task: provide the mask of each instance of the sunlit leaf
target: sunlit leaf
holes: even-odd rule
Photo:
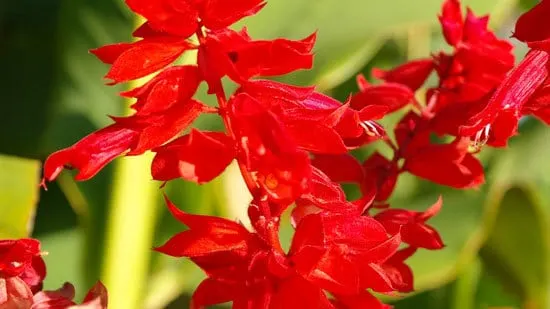
[[[29,236],[33,228],[34,220],[35,208],[38,202],[38,198],[40,178],[40,165],[38,161],[0,155],[0,239],[5,238],[20,238]]]

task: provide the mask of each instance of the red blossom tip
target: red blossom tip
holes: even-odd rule
[[[519,17],[516,23],[513,36],[519,40],[529,44],[530,46],[534,44],[536,45],[546,41],[550,40],[550,19],[548,18],[550,15],[550,0],[543,0],[531,9]]]

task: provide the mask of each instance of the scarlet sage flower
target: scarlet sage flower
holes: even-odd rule
[[[46,266],[41,256],[40,243],[37,239],[24,238],[26,239],[8,240],[0,240],[0,307],[8,309],[13,308],[47,309],[70,308],[107,309],[107,292],[104,286],[99,282],[89,291],[84,300],[82,305],[77,305],[73,300],[75,292],[74,288],[70,283],[66,283],[62,288],[56,291],[42,291],[42,283],[46,275]]]
[[[90,134],[72,146],[56,152],[49,156],[44,165],[44,178],[49,181],[54,180],[64,167],[74,168],[79,171],[76,176],[76,180],[85,180],[92,177],[107,164],[120,155],[138,155],[148,150],[159,147],[176,136],[190,125],[201,113],[207,109],[205,105],[191,98],[197,88],[200,81],[196,67],[190,66],[175,67],[163,72],[142,87],[123,93],[123,95],[138,98],[137,102],[133,106],[137,113],[129,117],[112,117],[116,123]]]
[[[244,93],[239,93],[228,102],[234,131],[239,149],[239,159],[246,164],[247,169],[251,172],[255,180],[271,199],[288,205],[306,190],[311,172],[308,154],[297,148],[295,143],[276,116],[264,107],[255,99]]]
[[[317,308],[361,308],[354,305],[339,305],[328,300],[323,290],[333,293],[337,299],[347,300],[352,294],[357,299],[368,299],[374,308],[386,308],[363,289],[368,287],[381,291],[387,291],[392,281],[385,275],[382,265],[396,252],[400,242],[399,236],[388,238],[387,233],[380,224],[370,217],[354,216],[326,216],[312,215],[304,217],[299,223],[288,254],[274,250],[254,233],[248,231],[240,224],[220,218],[192,215],[183,213],[167,200],[168,206],[173,215],[191,229],[178,234],[156,250],[178,257],[191,257],[209,276],[199,286],[193,296],[192,307],[197,308],[233,300],[233,308],[263,307],[272,308],[301,308],[313,305]]]
[[[80,309],[107,309],[108,301],[107,291],[104,285],[99,281],[85,296],[82,304],[78,305],[73,300],[75,293],[74,287],[70,283],[66,283],[59,289],[55,291],[42,291],[34,295],[32,309],[56,309],[61,308]]]
[[[404,117],[396,127],[395,131],[396,139],[400,149],[400,153],[405,160],[403,169],[415,175],[443,185],[450,186],[456,188],[466,188],[477,187],[484,182],[483,166],[469,151],[470,142],[469,138],[457,138],[452,142],[448,144],[432,144],[430,138],[429,122],[414,113],[411,112]]]
[[[66,167],[78,168],[77,180],[89,179],[114,158],[124,155],[138,155],[151,149],[156,154],[150,169],[154,179],[164,181],[180,178],[201,184],[213,180],[233,161],[237,163],[252,197],[248,210],[252,228],[221,218],[183,213],[167,200],[171,213],[190,229],[175,235],[155,250],[172,256],[189,258],[204,271],[207,277],[198,287],[192,297],[192,309],[233,301],[233,308],[289,308],[388,309],[370,293],[411,292],[414,286],[413,272],[405,261],[420,249],[443,249],[443,240],[428,220],[439,212],[441,200],[423,212],[392,208],[389,202],[401,174],[407,172],[439,184],[461,189],[476,187],[484,182],[483,167],[471,152],[471,147],[485,143],[501,147],[515,131],[519,117],[530,113],[550,123],[548,68],[549,32],[545,31],[550,0],[545,0],[520,18],[514,34],[533,49],[515,69],[510,42],[498,39],[487,27],[488,17],[477,17],[469,8],[464,15],[459,0],[445,0],[439,18],[444,36],[453,51],[436,53],[429,58],[414,60],[391,70],[374,70],[373,75],[385,82],[371,85],[361,74],[356,80],[360,90],[343,103],[315,91],[315,87],[300,87],[257,78],[280,75],[312,67],[316,34],[296,41],[286,39],[254,40],[245,29],[236,31],[229,28],[233,23],[260,10],[266,3],[256,0],[208,0],[162,1],[126,0],[130,8],[148,20],[133,33],[138,42],[113,44],[93,51],[103,62],[112,65],[106,77],[118,83],[157,73],[144,85],[120,94],[137,101],[131,106],[135,113],[127,117],[112,117],[114,123],[89,135],[72,146],[52,154],[44,164],[44,179],[51,181]],[[222,119],[225,131],[186,130],[201,113],[215,113]],[[36,304],[56,303],[73,305],[71,285],[57,291],[34,294]],[[392,157],[374,151],[362,163],[348,152],[375,141],[382,141],[392,150]],[[294,234],[288,251],[283,250],[279,238],[280,217],[290,206]],[[395,141],[376,120],[404,108],[410,108],[394,129]],[[194,99],[199,84],[205,81],[219,106],[209,107]],[[9,278],[14,284],[7,286],[12,300],[32,302],[32,293],[14,293],[24,281],[16,275]],[[425,105],[415,100],[415,94],[433,72],[440,81],[427,91]],[[182,66],[171,64],[190,49],[197,50],[197,64]],[[352,183],[359,187],[361,195],[357,200],[349,200],[340,183]],[[235,92],[227,96],[222,81],[225,76],[238,84]],[[453,136],[450,142],[436,142],[433,134]],[[102,293],[95,293],[94,302],[103,303]]]
[[[350,149],[359,147],[382,138],[385,134],[384,129],[374,121],[383,117],[388,112],[389,107],[382,103],[378,105],[373,104],[357,109],[351,108],[349,103],[344,104],[332,98],[314,91],[311,87],[297,87],[270,81],[254,80],[243,84],[237,92],[245,92],[255,98],[274,113],[285,126],[286,130],[290,133],[300,148],[314,153],[331,154],[344,154]]]
[[[225,29],[207,32],[199,47],[198,64],[204,78],[209,85],[211,94],[219,90],[219,81],[223,76],[228,76],[236,82],[241,84],[253,77],[259,77],[283,75],[301,69],[310,69],[313,63],[313,56],[311,52],[316,38],[315,34],[298,41],[284,39],[268,40],[252,40],[245,29],[238,32],[230,29]]]
[[[40,243],[34,239],[21,239],[17,240],[0,240],[0,307],[9,308],[27,308],[31,306],[33,294],[41,290],[43,281],[46,274],[46,268],[40,252]]]
[[[507,120],[500,121],[495,127],[499,131],[494,133],[488,128],[476,126],[476,130],[466,130],[461,127],[471,122],[470,118],[479,113],[484,113],[489,105],[489,98],[513,67],[514,59],[512,52],[512,45],[507,41],[498,39],[487,27],[488,17],[476,17],[469,8],[463,18],[460,2],[456,0],[446,0],[442,7],[442,12],[439,18],[446,41],[455,49],[452,53],[439,52],[430,59],[415,60],[388,71],[375,70],[374,75],[388,82],[402,83],[414,90],[424,83],[433,68],[439,77],[439,83],[437,87],[428,89],[426,98],[427,106],[423,111],[424,115],[432,119],[434,131],[440,135],[449,135],[470,137],[478,144],[488,143],[494,146],[501,146],[503,142],[499,136],[507,135],[501,131],[513,132],[513,128],[503,125]]]
[[[212,30],[223,29],[229,26],[247,16],[253,15],[259,11],[266,3],[261,0],[240,0],[232,1],[230,4],[222,0],[203,0],[181,1],[177,2],[166,0],[152,2],[145,0],[125,0],[131,10],[141,15],[148,20],[149,26],[157,31],[179,36],[186,38],[195,33],[199,26],[199,22],[207,28]]]
[[[442,204],[442,199],[440,198],[437,202],[424,212],[420,212],[398,209],[385,209],[373,217],[382,224],[390,234],[400,233],[404,242],[415,248],[440,249],[443,247],[443,242],[438,232],[433,227],[426,225],[426,221],[434,216],[440,211]]]
[[[494,146],[506,146],[508,138],[516,134],[519,118],[526,114],[532,114],[540,118],[544,121],[548,112],[546,101],[549,65],[550,35],[546,30],[550,25],[545,16],[550,13],[550,5],[548,1],[543,1],[520,17],[516,25],[515,36],[532,48],[521,62],[511,71],[492,96],[485,108],[474,115],[461,127],[461,133],[467,135],[484,129],[492,131],[488,139]]]

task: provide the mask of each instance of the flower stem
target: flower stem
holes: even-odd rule
[[[149,152],[143,155],[134,157],[126,157],[116,162],[111,196],[108,207],[108,212],[105,251],[105,257],[103,261],[101,277],[109,291],[109,308],[139,308],[144,297],[155,227],[157,219],[157,199],[158,185],[151,180],[150,169],[153,154]],[[130,87],[138,85],[130,83]],[[130,113],[129,107],[126,113]],[[140,19],[135,22],[141,23]]]

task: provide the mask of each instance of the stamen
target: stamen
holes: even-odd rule
[[[481,149],[487,142],[489,140],[490,134],[491,125],[489,124],[483,128],[476,133],[475,137],[470,146],[471,148],[471,152],[479,152]]]
[[[382,136],[384,131],[383,129],[380,125],[373,121],[365,121],[359,124],[364,128],[367,135],[372,136]]]

